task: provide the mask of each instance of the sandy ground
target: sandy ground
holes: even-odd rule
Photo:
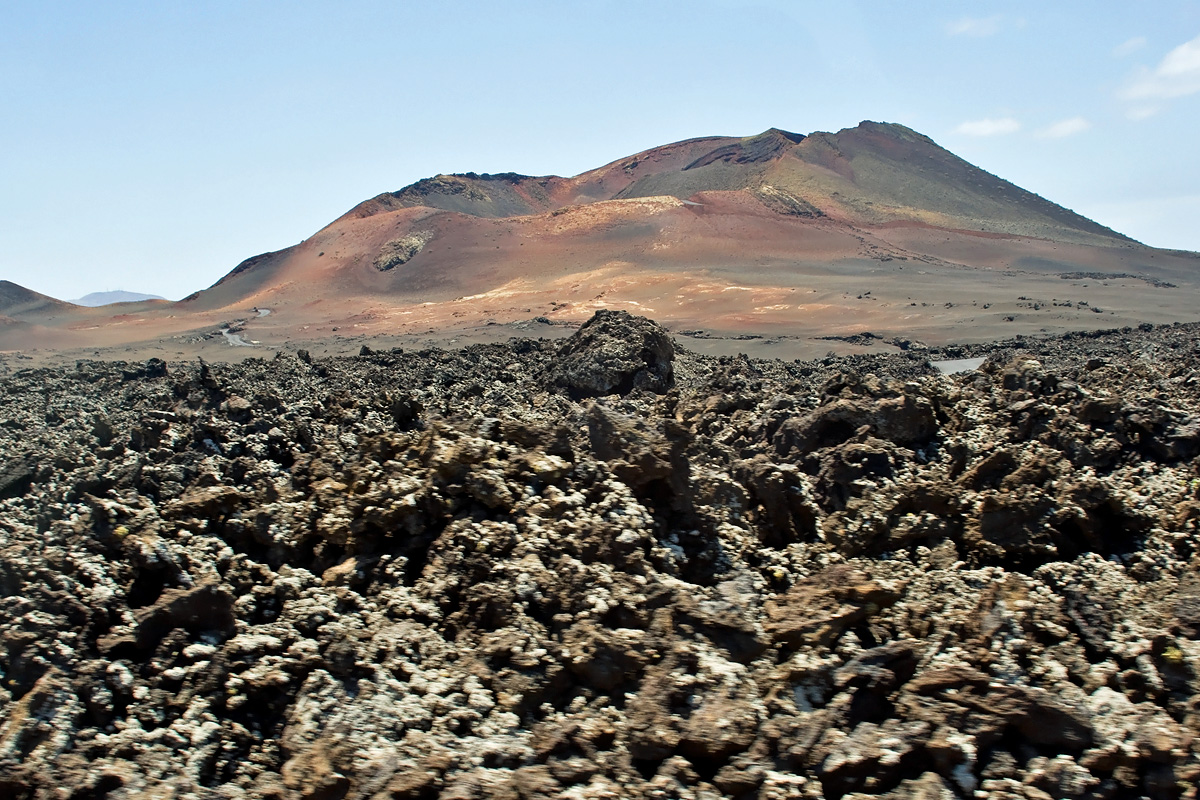
[[[441,348],[506,341],[513,337],[558,338],[568,335],[598,308],[617,308],[654,318],[666,326],[683,348],[704,354],[803,359],[858,352],[894,352],[905,346],[977,343],[1012,337],[1196,320],[1196,286],[1159,287],[1140,279],[1065,279],[1034,274],[981,270],[969,280],[944,268],[891,270],[865,264],[858,275],[804,275],[805,286],[741,286],[716,279],[687,286],[685,275],[595,276],[566,289],[511,288],[491,296],[409,307],[327,305],[324,319],[297,318],[303,310],[285,306],[262,318],[250,307],[245,313],[182,332],[111,344],[101,335],[91,346],[22,348],[8,351],[8,363],[53,364],[88,358],[139,360],[151,358],[227,361],[269,357],[275,351],[308,350],[315,354],[355,354],[364,346],[375,350]],[[237,334],[222,334],[231,325]],[[234,346],[235,339],[251,346]]]

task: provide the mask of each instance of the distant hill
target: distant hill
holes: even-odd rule
[[[19,319],[24,316],[33,316],[60,313],[70,308],[69,304],[29,289],[7,280],[0,280],[0,315]]]
[[[183,299],[190,308],[215,309],[233,304],[330,303],[336,300],[434,302],[480,295],[519,280],[543,286],[568,274],[589,274],[621,264],[630,285],[642,285],[641,268],[696,273],[711,268],[751,278],[765,263],[800,272],[856,261],[950,260],[945,235],[992,238],[987,259],[996,266],[1024,268],[1021,258],[1045,258],[1017,240],[1034,240],[1108,249],[1139,246],[1125,236],[968,163],[921,134],[902,125],[867,121],[835,133],[798,134],[774,128],[750,137],[703,137],[656,147],[573,177],[462,173],[437,175],[362,202],[300,244],[245,260],[213,286]]]
[[[78,299],[69,301],[77,305],[89,307],[97,307],[115,303],[144,301],[149,300],[165,300],[160,296],[120,290],[90,293]]]

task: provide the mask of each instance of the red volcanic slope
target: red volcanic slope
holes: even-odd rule
[[[921,135],[901,126],[867,122],[836,134],[799,135],[773,129],[749,138],[714,137],[690,140],[649,150],[572,178],[501,175],[440,175],[362,203],[299,246],[249,259],[208,290],[188,299],[199,307],[218,307],[242,300],[267,299],[320,285],[330,293],[432,300],[490,290],[520,277],[537,280],[624,262],[640,267],[703,268],[726,266],[731,255],[748,255],[755,259],[828,260],[888,251],[887,244],[865,241],[860,227],[910,225],[1112,247],[1131,244],[1125,237],[968,164]]]

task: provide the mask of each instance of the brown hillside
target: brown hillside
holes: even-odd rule
[[[70,304],[31,290],[7,280],[0,280],[0,315],[19,319],[26,316],[33,317],[49,314],[60,313],[74,306]]]

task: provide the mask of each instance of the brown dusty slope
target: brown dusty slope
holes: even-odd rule
[[[26,324],[0,328],[0,349],[125,346],[156,347],[180,356],[193,347],[238,344],[218,332],[224,328],[267,346],[329,344],[344,351],[357,337],[495,338],[486,328],[536,318],[575,325],[601,306],[652,314],[672,330],[690,333],[702,350],[754,335],[782,345],[769,353],[791,357],[819,354],[831,346],[827,338],[873,332],[875,340],[978,341],[1013,335],[1194,319],[1197,259],[1193,254],[1153,250],[979,169],[904,126],[865,122],[854,129],[804,136],[775,129],[748,138],[710,137],[655,148],[572,178],[466,174],[438,176],[363,203],[297,246],[248,259],[211,287],[175,304],[124,306],[121,314],[56,306],[41,313],[6,314]]]
[[[62,312],[70,307],[70,304],[36,292],[6,280],[0,280],[0,314],[15,318],[32,315],[49,315]]]

